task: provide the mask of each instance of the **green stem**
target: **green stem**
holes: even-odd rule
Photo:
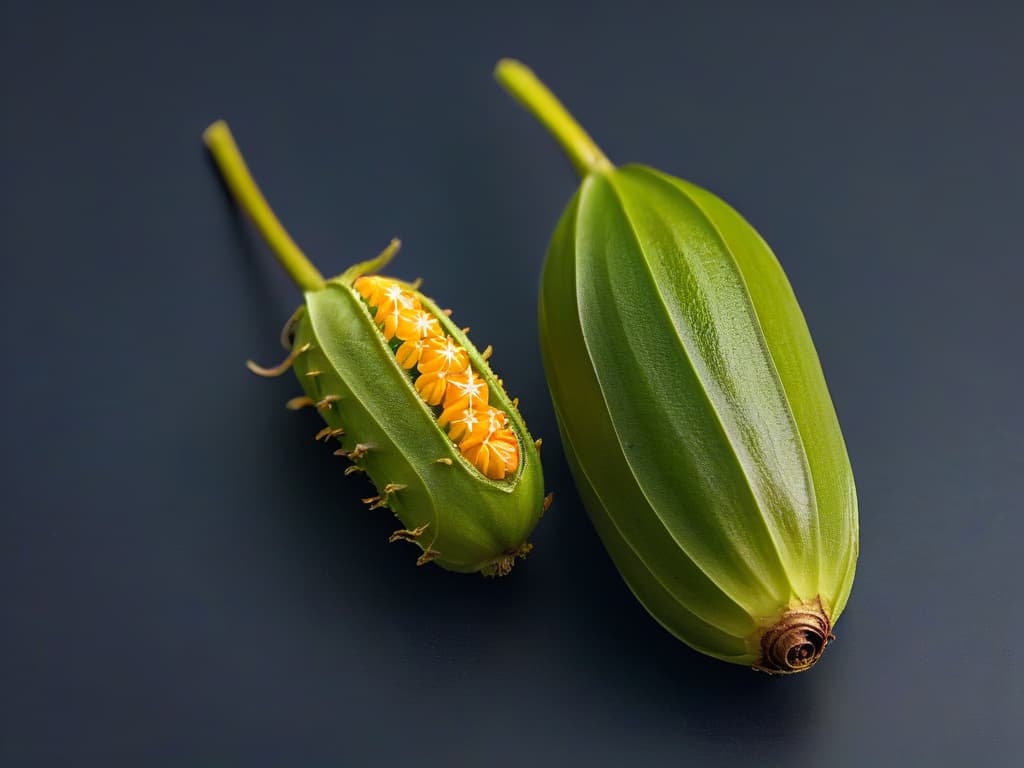
[[[252,176],[225,121],[221,120],[209,126],[203,134],[203,140],[217,164],[226,183],[239,205],[250,217],[274,252],[279,261],[299,287],[305,291],[314,291],[325,287],[325,279],[295,243],[271,209]]]
[[[560,144],[581,177],[593,172],[605,172],[614,167],[593,140],[556,97],[536,76],[533,71],[519,61],[504,58],[497,64],[494,75],[498,82],[545,126]]]

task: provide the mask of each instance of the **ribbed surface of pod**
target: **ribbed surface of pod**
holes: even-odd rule
[[[604,543],[630,588],[658,621],[690,646],[719,658],[776,672],[800,671],[817,661],[846,602],[852,585],[858,545],[857,508],[852,474],[836,416],[804,318],[775,256],[753,228],[726,203],[705,190],[642,166],[634,165],[588,173],[557,228],[547,256],[540,299],[540,331],[545,367],[566,452],[584,502]]]

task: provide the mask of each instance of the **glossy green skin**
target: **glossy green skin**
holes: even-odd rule
[[[408,529],[429,524],[416,543],[441,552],[433,562],[450,571],[488,573],[494,564],[523,546],[542,514],[543,480],[538,451],[521,417],[471,342],[429,299],[417,293],[424,307],[438,318],[444,330],[466,349],[475,369],[488,384],[491,404],[507,412],[509,424],[520,440],[521,464],[514,477],[499,481],[487,479],[468,462],[436,422],[434,414],[417,393],[408,372],[402,369],[373,321],[370,312],[351,286],[354,275],[346,274],[317,291],[308,292],[294,327],[294,349],[309,343],[312,348],[297,356],[293,368],[308,397],[319,403],[328,394],[342,397],[320,412],[329,426],[345,428],[341,447],[349,452],[359,443],[373,446],[357,462],[380,492],[390,483],[406,486],[388,496],[387,505]],[[315,377],[304,375],[311,370],[322,371]],[[450,465],[436,461],[442,458],[450,460]]]
[[[840,429],[810,335],[789,283],[768,246],[740,215],[708,191],[645,167],[634,165],[587,175],[554,234],[546,261],[540,300],[540,334],[546,372],[567,455],[584,503],[609,553],[632,591],[660,623],[694,649],[734,663],[754,664],[760,656],[759,635],[791,605],[819,598],[833,625],[844,608],[852,585],[858,549],[857,505],[853,478]]]

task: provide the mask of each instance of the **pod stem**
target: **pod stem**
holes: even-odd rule
[[[494,75],[499,84],[539,120],[560,144],[568,156],[574,168],[581,177],[593,172],[606,172],[614,167],[589,135],[552,92],[537,77],[532,70],[522,63],[512,59],[502,59],[496,66]]]
[[[203,132],[203,140],[214,159],[228,187],[238,204],[253,221],[282,265],[297,285],[304,291],[319,290],[325,286],[325,279],[296,244],[273,212],[251,174],[226,122],[220,119],[211,125]]]

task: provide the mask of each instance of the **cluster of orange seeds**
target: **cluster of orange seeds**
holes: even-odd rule
[[[423,308],[418,298],[395,281],[378,276],[362,276],[355,281],[354,288],[374,312],[374,319],[387,341],[395,350],[396,361],[405,369],[416,372],[414,386],[426,404],[440,409],[438,424],[458,446],[460,453],[488,478],[500,480],[517,470],[520,458],[518,439],[507,425],[507,413],[488,404],[489,393],[487,384],[472,368],[466,350],[441,329],[438,318]]]

